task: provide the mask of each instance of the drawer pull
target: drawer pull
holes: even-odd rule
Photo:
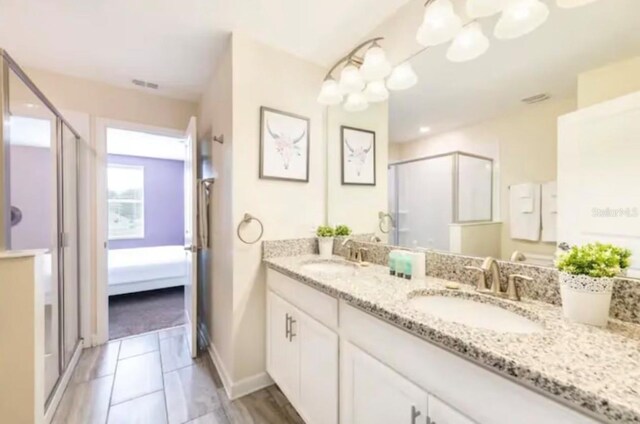
[[[422,413],[418,410],[417,410],[415,406],[412,406],[411,413],[411,424],[416,424],[416,420],[421,414]]]

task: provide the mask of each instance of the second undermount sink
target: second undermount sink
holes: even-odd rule
[[[355,264],[344,261],[334,260],[315,260],[303,264],[301,267],[302,271],[311,273],[337,277],[344,276],[354,275],[359,267]]]
[[[542,324],[517,313],[497,305],[463,297],[432,294],[430,295],[420,295],[413,297],[409,300],[409,305],[416,310],[443,320],[456,323],[475,328],[495,331],[501,333],[516,333],[529,334],[542,332],[544,328]]]

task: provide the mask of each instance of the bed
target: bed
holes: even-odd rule
[[[116,295],[185,285],[187,274],[184,247],[180,246],[166,246],[109,250],[108,257],[108,295]]]

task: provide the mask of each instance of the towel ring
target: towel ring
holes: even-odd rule
[[[393,218],[391,214],[380,211],[378,215],[379,217],[379,230],[384,234],[388,234],[390,230],[390,229],[394,227],[394,222]],[[388,226],[386,230],[383,227],[383,225],[385,218],[388,218],[390,226],[391,227]]]
[[[254,244],[258,242],[262,238],[264,231],[264,227],[261,221],[257,218],[248,213],[245,213],[244,217],[238,225],[237,230],[237,236],[243,243],[248,244]],[[252,241],[247,241],[242,237],[241,232],[241,228],[243,224],[247,224],[254,220],[260,225],[260,233],[256,239]]]

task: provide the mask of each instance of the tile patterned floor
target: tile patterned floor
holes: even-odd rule
[[[84,351],[53,419],[53,424],[269,424],[305,424],[275,385],[234,401],[228,399],[216,370],[205,352],[195,361],[190,357],[184,328],[179,327],[116,341]]]

